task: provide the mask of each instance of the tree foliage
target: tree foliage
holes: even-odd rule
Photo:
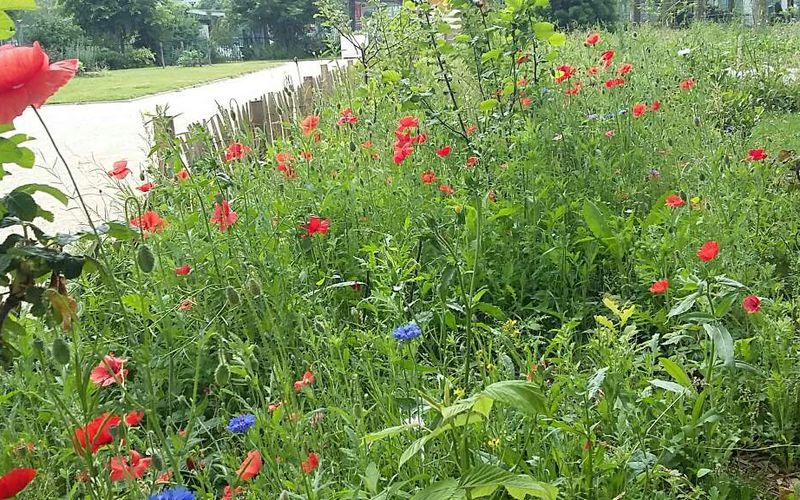
[[[312,44],[313,38],[311,34],[315,29],[314,17],[317,12],[313,0],[231,0],[230,5],[231,12],[240,19],[242,23],[250,27],[254,33],[262,35],[265,40],[270,40],[287,48],[306,49]]]
[[[588,26],[598,24],[611,24],[617,21],[618,15],[616,0],[550,0],[550,7],[548,16],[561,26],[567,27],[580,26]]]
[[[158,32],[158,16],[160,0],[93,0],[89,2],[82,0],[62,0],[61,4],[65,12],[73,17],[83,30],[94,37],[105,40],[111,45],[122,47],[127,44],[133,44],[143,46],[154,46]]]

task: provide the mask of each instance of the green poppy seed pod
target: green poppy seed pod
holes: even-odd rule
[[[163,469],[163,461],[159,454],[153,454],[151,457],[151,463],[154,469],[159,470]]]
[[[52,354],[55,361],[62,366],[68,364],[70,360],[70,349],[68,344],[61,338],[57,338],[53,343],[52,348]]]
[[[137,254],[137,263],[139,267],[143,272],[148,273],[152,272],[154,268],[155,264],[155,257],[150,249],[147,245],[143,245],[139,247]]]
[[[259,361],[257,357],[255,354],[251,354],[249,361],[251,365],[254,372],[257,372],[259,369]]]
[[[230,378],[230,371],[228,365],[223,363],[223,364],[218,365],[214,375],[215,381],[218,385],[223,386],[229,382]]]
[[[695,126],[700,126],[701,124],[701,120],[699,116],[695,116],[694,118],[694,122]]]
[[[354,142],[352,141],[350,141],[349,147],[351,152],[355,152],[356,150],[356,146]]]
[[[247,283],[247,287],[249,292],[253,297],[257,297],[261,296],[262,292],[261,286],[255,278],[250,278]]]
[[[32,347],[35,352],[39,353],[43,353],[45,349],[44,342],[40,339],[35,339],[32,344]]]
[[[236,289],[231,286],[228,286],[225,292],[227,300],[229,304],[235,306],[241,303],[240,297]]]

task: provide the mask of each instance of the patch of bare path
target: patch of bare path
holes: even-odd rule
[[[280,91],[288,80],[297,83],[299,77],[320,75],[322,61],[304,61],[297,64],[289,63],[257,72],[192,88],[145,97],[130,101],[102,103],[46,105],[39,111],[72,169],[82,195],[96,221],[120,220],[122,212],[117,194],[120,186],[106,174],[116,160],[126,159],[133,174],[121,183],[133,189],[142,183],[141,176],[146,164],[149,145],[144,123],[146,115],[155,111],[157,106],[168,106],[169,114],[175,115],[176,133],[184,132],[189,124],[207,119],[216,113],[218,104],[226,106],[233,100],[241,104],[269,92]],[[44,183],[62,188],[72,199],[67,208],[46,195],[36,194],[37,201],[46,209],[54,212],[56,222],[52,224],[37,218],[36,223],[49,232],[70,232],[86,226],[86,218],[77,201],[76,194],[65,169],[47,138],[45,130],[30,108],[14,122],[17,130],[37,139],[26,144],[37,156],[36,166],[30,170],[9,166],[10,175],[2,180],[2,190],[5,194],[21,184]]]

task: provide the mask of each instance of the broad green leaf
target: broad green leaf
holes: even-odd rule
[[[564,45],[566,42],[566,34],[558,32],[551,35],[548,39],[549,44],[554,47],[558,47]]]
[[[37,8],[35,0],[0,0],[0,10],[4,10],[8,11],[15,10],[36,10]]]
[[[505,5],[513,12],[519,11],[522,7],[523,3],[523,0],[506,0]]]
[[[606,374],[610,367],[605,367],[597,370],[590,380],[588,382],[587,386],[587,390],[589,398],[593,398],[599,391],[604,381]]]
[[[494,383],[486,387],[482,393],[498,402],[508,405],[524,413],[533,415],[546,413],[547,409],[546,399],[535,384],[521,380],[511,380]]]
[[[485,464],[481,464],[474,467],[461,478],[460,483],[461,487],[467,489],[490,486],[502,485],[505,481],[515,477],[512,473],[493,465]]]
[[[703,326],[714,344],[714,348],[717,355],[722,359],[725,366],[730,367],[734,367],[734,350],[732,337],[728,331],[724,326],[705,323]]]
[[[553,24],[548,22],[538,22],[533,24],[533,29],[535,34],[538,39],[542,40],[546,40],[554,34],[555,28]]]
[[[459,486],[458,482],[454,479],[447,479],[433,484],[424,489],[413,496],[411,500],[461,500],[466,498],[466,494]]]
[[[4,40],[10,38],[15,34],[16,30],[13,20],[9,17],[7,13],[1,10],[0,11],[0,40]]]
[[[367,489],[373,494],[377,493],[378,483],[380,479],[380,472],[378,467],[374,462],[370,462],[366,468],[364,478]]]
[[[548,483],[537,481],[526,475],[518,475],[513,478],[505,481],[504,485],[509,495],[518,500],[523,500],[527,495],[546,500],[556,500],[558,496],[558,488]]]
[[[650,384],[655,387],[663,389],[678,394],[688,394],[689,390],[683,386],[677,383],[669,381],[658,379],[653,379],[655,380],[650,380]]]
[[[593,235],[605,245],[606,245],[615,257],[622,258],[622,251],[615,237],[608,224],[606,215],[600,209],[597,205],[590,200],[586,199],[583,206],[583,216],[586,223]]]
[[[18,187],[12,191],[15,192],[24,192],[32,195],[37,192],[40,192],[48,194],[65,205],[67,205],[70,199],[61,191],[55,187],[43,184],[27,184]]]
[[[386,70],[382,72],[382,80],[387,83],[398,83],[401,79],[401,74],[394,70]]]
[[[32,221],[37,215],[39,211],[39,207],[30,194],[22,192],[11,192],[3,199],[9,214],[18,218],[24,221]]]
[[[26,168],[33,168],[35,163],[35,156],[33,152],[29,149],[21,146],[18,150],[20,156],[15,163],[19,166]]]
[[[547,7],[550,5],[550,1],[548,0],[535,0],[534,6],[536,7],[543,8]]]
[[[476,307],[483,312],[497,320],[502,321],[506,319],[506,316],[502,310],[498,307],[494,305],[486,303],[479,302]]]
[[[500,49],[492,49],[482,54],[481,59],[482,62],[487,62],[487,61],[499,58],[501,54],[502,53]]]
[[[499,103],[500,102],[496,99],[492,98],[493,99],[489,99],[482,101],[479,105],[479,110],[483,112],[487,112],[495,108]]]
[[[716,282],[722,285],[738,289],[745,288],[745,285],[735,280],[728,278],[724,276],[717,276],[715,279]]]
[[[375,432],[368,434],[362,438],[362,445],[370,444],[384,439],[393,436],[406,432],[413,427],[412,426],[406,425],[400,425],[391,427]]]
[[[672,308],[667,315],[667,319],[681,314],[691,309],[700,294],[699,292],[694,292],[683,299]]]
[[[668,358],[659,358],[659,361],[666,371],[674,380],[687,389],[692,389],[693,385],[691,380],[680,365]]]

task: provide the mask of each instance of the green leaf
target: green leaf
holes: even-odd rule
[[[691,309],[700,294],[699,292],[694,292],[683,299],[672,308],[667,315],[667,319],[681,314]]]
[[[682,386],[688,389],[692,389],[694,387],[691,380],[680,365],[668,358],[659,358],[659,361],[669,375]]]
[[[558,32],[551,35],[548,39],[549,44],[554,47],[558,47],[564,45],[566,42],[566,34]]]
[[[429,486],[412,497],[412,500],[461,500],[466,498],[466,494],[459,486],[458,482],[454,479],[445,479]]]
[[[31,195],[35,193],[40,192],[48,194],[66,206],[70,199],[61,191],[55,187],[43,184],[27,184],[18,187],[11,192],[23,192]]]
[[[533,29],[535,34],[538,39],[543,40],[548,40],[550,36],[554,35],[555,28],[553,24],[548,22],[538,22],[533,24]]]
[[[467,489],[490,486],[499,486],[509,479],[514,478],[514,474],[507,471],[496,466],[487,464],[480,464],[469,471],[460,479],[460,487]]]
[[[607,246],[614,256],[618,258],[622,258],[622,251],[616,239],[607,222],[607,217],[594,202],[586,199],[583,206],[583,216],[586,223],[593,235]]]
[[[486,303],[479,302],[476,307],[483,312],[497,320],[502,321],[506,319],[505,313],[498,307],[494,305]]]
[[[23,192],[12,192],[5,196],[3,200],[10,215],[17,217],[24,221],[32,221],[37,215],[39,211],[39,207],[31,195]]]
[[[392,70],[383,71],[381,76],[384,83],[396,83],[400,81],[402,77],[398,71]]]
[[[375,432],[368,434],[362,438],[362,445],[370,444],[384,439],[393,436],[406,432],[414,426],[404,425],[400,425],[391,427]]]
[[[482,101],[479,105],[479,110],[482,112],[487,112],[495,108],[499,103],[500,102],[496,99],[492,98],[493,99],[489,99]]]
[[[663,389],[678,394],[688,394],[689,390],[683,386],[677,383],[669,381],[658,379],[653,379],[655,380],[650,380],[650,384],[655,387]]]
[[[590,380],[588,382],[587,386],[587,390],[589,398],[593,398],[599,391],[604,381],[606,374],[610,367],[605,367],[597,370]]]
[[[549,7],[551,1],[547,0],[535,0],[534,7],[543,8]]]
[[[725,367],[734,367],[734,349],[732,337],[728,331],[724,326],[706,323],[702,325],[713,342],[716,354],[722,359]]]
[[[36,10],[37,8],[35,0],[0,0],[0,10],[4,10],[8,11],[13,10]]]
[[[506,0],[505,2],[506,6],[510,9],[511,12],[515,12],[521,10],[523,4],[523,0]]]
[[[380,479],[380,472],[378,467],[374,462],[370,462],[367,467],[365,471],[364,481],[368,491],[373,494],[377,493],[378,483]]]
[[[527,495],[546,500],[556,500],[558,496],[558,489],[553,485],[535,480],[529,476],[525,475],[519,475],[511,479],[506,481],[504,485],[509,495],[518,500],[524,500]]]
[[[492,49],[482,54],[481,58],[481,62],[485,63],[491,60],[498,59],[502,53],[503,52],[499,49]]]
[[[508,405],[524,413],[533,415],[546,413],[547,409],[547,403],[544,396],[535,384],[521,380],[511,380],[507,381],[503,381],[492,384],[485,388],[482,394],[487,396],[498,402]]]
[[[0,11],[0,40],[4,40],[10,38],[15,34],[16,30],[13,20],[9,17],[7,13],[1,10]],[[0,163],[4,162],[0,156]]]

